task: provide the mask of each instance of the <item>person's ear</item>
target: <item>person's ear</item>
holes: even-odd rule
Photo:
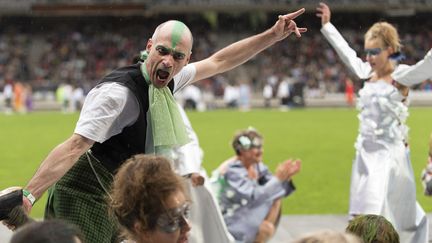
[[[151,38],[147,41],[146,48],[146,50],[149,54],[150,52],[150,50],[153,44],[152,42],[153,42]]]
[[[135,234],[139,235],[143,233],[143,228],[141,224],[141,222],[140,224],[137,220],[133,225],[133,230],[135,233]]]
[[[387,46],[387,49],[389,56],[395,53],[395,51],[393,47],[389,46],[388,48]]]
[[[143,224],[137,221],[133,224],[133,232],[135,235],[136,241],[141,243],[142,239],[146,239],[147,240],[151,239],[151,232],[147,230],[144,229],[145,227]],[[152,242],[150,241],[145,241],[148,242]]]
[[[192,54],[192,52],[190,52],[186,59],[186,66],[189,62]]]

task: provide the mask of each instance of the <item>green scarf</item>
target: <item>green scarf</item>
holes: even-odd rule
[[[167,154],[172,148],[186,144],[190,142],[183,119],[178,109],[178,106],[169,88],[166,86],[162,88],[157,88],[153,85],[147,72],[146,65],[147,52],[143,51],[140,56],[143,62],[140,67],[143,76],[149,86],[148,92],[149,100],[149,109],[150,113],[153,138],[154,150],[155,154]]]

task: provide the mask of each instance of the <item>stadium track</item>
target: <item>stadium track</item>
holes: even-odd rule
[[[344,231],[348,220],[348,215],[286,215],[282,217],[282,218],[279,226],[277,230],[276,234],[269,243],[289,243],[293,239],[303,234],[320,230],[327,229],[331,229],[339,231]],[[7,243],[10,238],[12,233],[4,226],[0,224],[0,243]],[[427,216],[429,220],[429,242],[432,242],[432,229],[431,225],[432,219],[432,213],[428,213]]]

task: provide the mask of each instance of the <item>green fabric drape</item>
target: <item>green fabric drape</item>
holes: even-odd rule
[[[182,118],[175,100],[170,90],[167,86],[160,88],[155,87],[152,83],[146,69],[146,64],[147,52],[141,52],[141,59],[144,61],[141,65],[141,71],[145,79],[149,86],[149,107],[153,137],[153,142],[156,154],[162,154],[174,147],[183,145],[189,143],[189,138]]]

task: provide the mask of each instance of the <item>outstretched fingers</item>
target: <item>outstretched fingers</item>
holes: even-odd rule
[[[302,8],[292,13],[286,14],[284,15],[280,15],[279,18],[281,18],[285,20],[292,20],[299,16],[305,12],[305,8]]]
[[[307,32],[307,28],[301,27],[303,28],[297,28],[299,32],[299,33],[303,33]]]
[[[301,28],[297,27],[297,23],[296,25],[295,21],[291,20],[288,26],[288,29],[292,32],[294,32],[297,37],[301,37],[301,33],[303,33],[307,31],[307,28]]]
[[[301,167],[301,160],[297,159],[295,160],[289,160],[289,162],[286,162],[287,164],[290,176],[292,176],[296,174],[300,171]]]
[[[303,8],[291,13],[287,14],[278,16],[278,20],[274,26],[274,30],[279,41],[285,38],[291,34],[294,33],[298,38],[301,37],[301,33],[307,32],[307,28],[299,28],[294,20],[295,18],[299,16],[305,12],[305,8]]]

